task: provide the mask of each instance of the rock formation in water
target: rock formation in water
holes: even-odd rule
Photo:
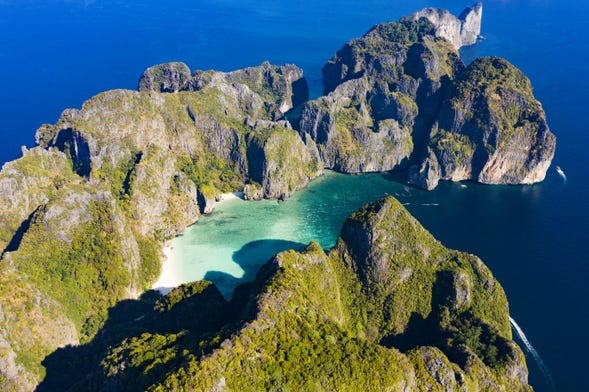
[[[366,35],[345,45],[323,68],[326,95],[307,103],[308,89],[301,70],[293,65],[263,65],[232,72],[192,71],[183,63],[160,64],[144,71],[138,91],[116,90],[104,92],[86,101],[81,109],[66,109],[56,124],[41,125],[36,135],[37,146],[24,152],[21,158],[3,165],[0,177],[0,390],[32,390],[56,364],[44,358],[59,348],[105,338],[101,331],[122,299],[135,298],[150,286],[160,271],[161,245],[211,210],[212,203],[221,193],[244,190],[247,197],[284,199],[329,168],[345,172],[383,171],[408,167],[410,182],[430,190],[442,179],[469,179],[487,183],[528,183],[542,180],[554,153],[555,139],[548,129],[541,105],[534,99],[528,78],[504,60],[484,57],[465,67],[451,42],[440,36],[439,27],[425,18],[410,18],[373,27]],[[217,388],[247,380],[220,369],[246,363],[254,386],[264,382],[308,389],[316,384],[300,384],[301,371],[318,372],[317,385],[329,389],[365,383],[402,389],[449,385],[469,390],[481,386],[508,390],[527,389],[521,353],[510,340],[504,294],[477,258],[442,249],[392,199],[364,209],[346,224],[337,247],[326,255],[314,245],[304,254],[286,253],[276,258],[253,288],[244,287],[236,297],[250,303],[227,304],[215,296],[215,288],[189,287],[220,303],[224,315],[207,327],[212,340],[187,340],[198,346],[179,346],[174,343],[184,332],[169,334],[172,322],[162,319],[147,332],[159,334],[124,342],[115,339],[107,345],[121,349],[109,353],[100,367],[87,372],[116,381],[107,388],[125,384],[137,367],[151,375],[136,381],[170,384],[201,378]],[[153,353],[186,353],[189,368],[169,366],[170,374],[157,373],[163,368],[150,362]],[[332,352],[333,367],[325,370],[310,359]],[[254,355],[255,345],[245,345],[265,330],[258,346],[265,356]],[[180,289],[163,301],[174,301],[187,293]],[[237,314],[252,311],[229,322],[225,313]],[[352,369],[349,379],[337,379],[344,369]],[[133,368],[123,369],[133,356]],[[129,344],[143,347],[136,353]],[[66,363],[86,363],[79,358]],[[291,318],[296,311],[305,317]]]
[[[213,285],[201,282],[181,286],[149,307],[139,302],[124,314],[112,313],[116,321],[91,343],[73,350],[60,350],[48,357],[49,373],[41,388],[66,390],[73,386],[81,390],[141,391],[146,390],[230,390],[243,391],[278,390],[394,390],[529,391],[524,355],[512,340],[505,295],[500,285],[481,261],[475,256],[447,249],[436,240],[395,200],[390,197],[366,206],[348,218],[335,247],[328,254],[313,242],[303,252],[288,251],[278,254],[262,268],[254,282],[240,286],[232,302],[225,302]],[[82,369],[72,367],[83,355]]]
[[[446,39],[452,43],[457,51],[463,46],[467,46],[475,44],[480,37],[482,17],[482,3],[478,2],[472,6],[464,9],[458,18],[453,15],[447,10],[434,8],[425,8],[412,14],[411,18],[417,20],[423,17],[429,20],[435,26],[435,35]]]
[[[434,189],[440,178],[454,181],[471,180],[488,184],[527,184],[542,181],[554,155],[555,147],[555,137],[549,130],[541,104],[533,97],[531,83],[520,71],[505,60],[495,57],[485,57],[473,61],[453,82],[445,95],[440,111],[427,138],[425,158],[420,165],[411,168],[410,182],[426,189]]]
[[[465,67],[453,45],[440,34],[440,23],[423,18],[409,17],[397,22],[376,25],[361,38],[348,42],[324,66],[323,73],[326,95],[304,104],[297,129],[311,150],[316,149],[327,168],[349,173],[409,169],[409,182],[424,189],[434,189],[440,179],[457,181],[470,180],[491,184],[526,184],[543,180],[554,154],[556,139],[549,130],[541,104],[534,98],[529,80],[511,64],[498,58],[482,58]],[[467,15],[480,14],[480,7],[475,6]],[[415,15],[427,15],[438,12],[427,9]]]

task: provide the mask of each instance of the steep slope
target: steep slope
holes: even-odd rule
[[[426,9],[399,21],[375,26],[364,35],[345,44],[323,67],[323,77],[326,95],[304,105],[297,128],[302,138],[311,149],[316,149],[326,168],[352,173],[412,168],[408,178],[411,184],[430,190],[437,186],[439,179],[458,181],[467,180],[497,184],[518,184],[542,181],[554,155],[556,139],[549,130],[541,104],[534,98],[529,80],[516,68],[506,61],[496,58],[477,59],[466,69],[455,49],[462,33],[472,35],[459,24],[475,25],[473,13],[477,15],[480,30],[480,9],[475,6],[461,22],[446,11]],[[456,23],[448,25],[448,17]]]
[[[302,252],[288,251],[277,255],[263,267],[254,283],[240,287],[231,303],[224,302],[218,292],[202,282],[181,286],[155,305],[159,326],[192,308],[197,319],[180,321],[168,330],[153,331],[150,319],[154,313],[146,313],[145,333],[134,323],[132,332],[127,325],[125,337],[109,348],[105,343],[94,355],[91,376],[64,380],[84,389],[135,390],[339,390],[464,390],[529,391],[523,353],[511,339],[506,298],[500,285],[476,256],[446,249],[437,241],[394,199],[390,197],[363,207],[346,221],[336,246],[327,254],[314,242]],[[60,375],[73,373],[63,363],[75,363],[76,352],[54,357],[53,382],[57,383]],[[230,315],[222,324],[219,314]],[[116,337],[116,328],[105,333]],[[211,292],[205,296],[197,294],[202,290]]]
[[[549,131],[542,105],[533,97],[531,84],[521,71],[503,59],[495,57],[484,57],[473,61],[454,81],[447,93],[438,117],[432,128],[427,147],[428,154],[418,171],[416,166],[410,176],[410,182],[430,190],[435,187],[439,179],[450,179],[454,181],[470,179],[489,184],[528,184],[543,180],[555,152],[555,136]]]
[[[259,189],[259,197],[285,198],[322,172],[319,158],[308,149],[285,120],[273,121],[291,108],[294,90],[300,88],[302,72],[294,66],[273,66],[267,64],[228,74],[211,71],[196,74],[205,79],[198,90],[172,93],[118,90],[105,92],[87,101],[80,110],[67,109],[55,125],[44,124],[35,134],[38,146],[24,153],[22,158],[6,164],[0,174],[0,244],[2,248],[0,310],[6,316],[0,318],[0,376],[2,389],[30,390],[46,373],[40,361],[58,347],[87,341],[101,328],[107,317],[107,309],[123,298],[134,298],[150,286],[159,273],[162,242],[181,232],[198,218],[221,192],[242,190],[246,182]],[[283,155],[285,150],[295,156]]]
[[[476,43],[480,36],[482,17],[482,11],[483,7],[481,2],[477,2],[473,6],[465,8],[457,18],[448,11],[443,9],[429,8],[425,8],[411,15],[411,17],[417,20],[423,17],[429,20],[435,27],[435,34],[450,41],[457,50],[464,46],[472,45]]]
[[[411,17],[373,27],[366,35],[345,45],[323,68],[327,95],[307,103],[308,88],[299,68],[293,65],[262,65],[231,72],[193,71],[182,63],[159,64],[144,71],[138,91],[118,90],[104,92],[85,102],[81,109],[66,109],[56,124],[44,124],[36,133],[37,147],[23,151],[23,157],[3,166],[0,176],[0,382],[1,390],[32,390],[47,373],[44,358],[60,347],[92,341],[122,299],[138,297],[159,274],[162,244],[211,211],[213,202],[221,193],[244,190],[246,197],[284,199],[322,173],[323,167],[354,173],[410,168],[410,182],[430,190],[442,179],[469,179],[487,183],[525,183],[541,181],[554,153],[555,139],[548,129],[541,105],[534,99],[529,81],[508,62],[495,58],[479,59],[466,68],[451,43],[440,36],[436,23]],[[223,311],[237,316],[215,322],[226,327],[215,337],[200,335],[189,342],[203,344],[198,354],[187,347],[193,367],[164,380],[159,373],[143,384],[189,382],[194,375],[227,377],[214,361],[201,356],[217,348],[222,338],[245,336],[255,340],[255,333],[243,325],[289,325],[295,318],[298,330],[272,329],[267,341],[258,342],[267,357],[259,357],[250,346],[247,352],[264,366],[283,359],[281,345],[297,347],[298,335],[333,354],[340,362],[325,374],[344,373],[355,361],[345,359],[346,350],[375,363],[402,364],[376,373],[366,366],[352,369],[354,382],[413,385],[411,361],[455,362],[462,370],[468,385],[482,368],[490,383],[515,383],[519,360],[519,351],[510,351],[504,298],[484,269],[467,256],[455,256],[464,271],[455,269],[447,252],[427,236],[418,239],[427,245],[422,253],[407,253],[403,269],[390,269],[388,253],[374,254],[386,242],[373,244],[372,221],[361,218],[359,228],[349,221],[335,250],[326,256],[314,246],[305,254],[286,253],[274,260],[279,272],[253,286],[261,296],[252,303],[222,304]],[[267,289],[289,283],[296,268],[286,268],[292,257],[321,276],[323,269],[336,272],[320,282],[304,272],[290,283],[316,297],[300,297],[281,287],[287,297],[277,298]],[[293,367],[283,385],[301,387],[300,371],[322,377],[312,358],[323,355],[306,349],[309,359],[299,351],[287,362]],[[405,290],[402,282],[412,281],[435,294],[452,286],[457,299],[443,293],[429,299]],[[294,296],[283,318],[264,311]],[[322,293],[313,290],[323,284],[342,298],[325,303]],[[489,304],[478,288],[481,283],[500,306],[480,308],[478,303]],[[411,235],[395,246],[400,250],[418,242]],[[237,355],[226,346],[227,351],[215,351],[224,362]],[[255,383],[268,383],[267,370],[251,379]],[[121,364],[109,356],[105,363],[118,373]],[[422,258],[435,266],[430,269],[411,264]],[[330,377],[317,385],[327,388],[340,382]],[[174,346],[175,338],[165,335],[165,344],[157,337],[155,343]],[[300,109],[300,119],[293,130],[289,121]],[[243,368],[257,374],[256,364]],[[373,378],[357,380],[363,371]],[[290,311],[300,308],[306,311],[297,316]],[[248,299],[247,287],[240,297]],[[363,235],[366,241],[353,245]],[[441,260],[429,257],[439,252]],[[316,301],[316,309],[305,298]]]

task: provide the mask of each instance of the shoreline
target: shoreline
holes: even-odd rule
[[[175,268],[176,262],[174,255],[174,238],[166,241],[164,244],[162,251],[164,256],[162,260],[160,273],[157,280],[152,285],[152,289],[157,291],[166,296],[166,294],[183,283],[179,277]],[[213,209],[212,213],[217,206],[226,201],[231,200],[240,199],[244,200],[244,193],[240,191],[235,192],[220,194],[216,199],[213,205]],[[188,229],[191,225],[188,225],[184,230]],[[194,224],[199,222],[197,220]]]
[[[228,200],[238,199],[245,200],[244,193],[243,191],[237,191],[229,193],[224,193],[218,196],[217,196],[215,201],[214,206],[216,206],[221,203]]]
[[[162,251],[164,256],[162,260],[160,274],[157,280],[152,285],[152,290],[158,291],[163,295],[165,295],[174,288],[180,285],[174,266],[175,264],[173,256],[174,249],[173,244],[173,239],[165,242]]]

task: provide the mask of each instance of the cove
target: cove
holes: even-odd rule
[[[493,218],[500,219],[511,214],[502,201],[508,195],[525,195],[532,187],[485,186],[471,183],[444,183],[439,190],[429,192],[406,186],[391,174],[379,173],[348,175],[327,171],[324,175],[286,201],[281,203],[274,200],[250,201],[234,198],[221,202],[210,215],[206,215],[173,241],[168,253],[169,258],[166,267],[172,275],[174,285],[202,279],[212,281],[226,298],[230,298],[236,286],[243,282],[253,280],[259,268],[275,254],[288,249],[302,250],[310,241],[317,241],[326,251],[334,246],[345,218],[365,204],[388,195],[396,197],[415,216],[434,232],[459,231],[461,215],[475,216],[489,214],[481,219],[481,223]],[[463,250],[470,241],[468,237],[459,241],[457,248]],[[516,204],[510,207],[520,210]]]
[[[553,374],[561,370],[554,360],[553,335],[560,322],[573,322],[576,313],[567,311],[561,305],[564,299],[571,304],[580,299],[576,284],[557,291],[549,289],[577,279],[570,272],[579,270],[579,258],[574,256],[584,252],[578,232],[564,224],[571,216],[582,212],[574,208],[572,185],[567,185],[552,167],[544,182],[535,185],[513,186],[482,185],[470,182],[456,183],[442,181],[436,189],[429,192],[406,186],[402,178],[386,173],[346,175],[329,171],[282,203],[267,200],[255,201],[232,199],[220,203],[210,215],[204,216],[173,241],[166,268],[173,276],[175,285],[200,279],[211,280],[228,299],[237,285],[253,279],[260,266],[278,252],[288,249],[301,249],[314,239],[326,250],[334,245],[346,217],[365,204],[388,195],[394,196],[439,240],[447,247],[476,254],[485,262],[506,291],[511,313],[529,336]],[[530,382],[538,390],[553,390],[533,359],[529,357]],[[544,320],[546,328],[538,328],[538,317]],[[557,319],[548,316],[543,319],[540,315],[558,313]],[[566,333],[577,333],[575,328]]]

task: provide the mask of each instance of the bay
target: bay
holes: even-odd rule
[[[466,61],[480,55],[498,55],[506,58],[530,76],[537,98],[542,102],[551,128],[558,138],[555,162],[567,173],[568,183],[564,184],[551,167],[546,182],[534,186],[510,187],[446,184],[429,193],[410,189],[411,197],[399,198],[422,223],[447,246],[477,254],[485,261],[506,290],[513,316],[542,357],[552,375],[557,390],[589,390],[589,382],[585,374],[585,354],[589,349],[585,334],[589,327],[589,260],[585,245],[589,239],[588,169],[589,109],[586,103],[589,86],[589,3],[579,0],[484,0],[483,29],[484,41],[462,51]],[[321,66],[345,41],[363,34],[375,23],[394,20],[424,6],[445,7],[456,13],[469,3],[461,1],[382,0],[342,1],[183,0],[160,1],[84,0],[0,0],[0,136],[0,162],[18,158],[20,145],[33,145],[33,132],[43,122],[55,122],[64,108],[76,107],[96,93],[113,88],[135,88],[139,76],[145,67],[167,61],[186,61],[191,68],[228,70],[260,64],[264,59],[276,63],[293,62],[303,67],[315,97],[321,92]],[[329,174],[281,205],[249,203],[236,209],[248,214],[249,208],[261,223],[247,228],[259,230],[258,237],[236,241],[221,261],[209,268],[230,280],[255,273],[245,262],[234,263],[233,254],[240,251],[250,257],[260,249],[260,258],[275,248],[304,244],[313,236],[326,248],[335,238],[345,215],[365,202],[388,194],[405,192],[404,185],[379,174],[348,177]],[[221,232],[236,228],[236,222],[222,223],[224,208],[230,209],[232,200],[193,227],[206,226]],[[532,357],[528,357],[531,384],[539,391],[551,389]],[[281,221],[292,222],[283,230],[274,225]],[[206,220],[220,220],[209,227]],[[234,269],[224,270],[224,263]]]

